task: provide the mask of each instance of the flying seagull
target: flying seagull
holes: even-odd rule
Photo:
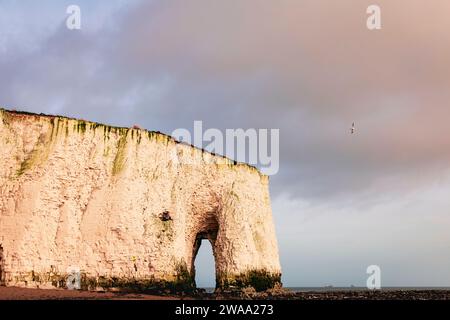
[[[354,121],[352,124],[352,126],[350,130],[351,134],[354,134],[356,130]]]

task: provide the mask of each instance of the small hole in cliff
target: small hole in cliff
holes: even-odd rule
[[[170,211],[165,210],[167,211],[164,211],[164,212],[160,214],[160,219],[163,221],[167,221],[172,220],[171,216],[169,212]]]

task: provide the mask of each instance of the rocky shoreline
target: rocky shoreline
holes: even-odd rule
[[[335,300],[450,300],[450,290],[381,290],[371,291],[367,290],[317,291],[293,292],[282,288],[277,288],[261,292],[257,292],[250,289],[245,289],[239,292],[229,292],[207,293],[200,290],[196,293],[192,294],[182,293],[177,295],[166,293],[155,294],[124,292],[100,292],[57,289],[38,289],[11,287],[0,287],[0,300],[181,300],[287,300],[302,300],[306,301]]]

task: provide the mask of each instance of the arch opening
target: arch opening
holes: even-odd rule
[[[196,287],[204,289],[208,292],[213,292],[216,285],[215,268],[215,261],[212,247],[211,242],[203,239],[201,240],[198,252],[194,262],[195,272],[195,279]]]
[[[217,286],[217,265],[215,247],[219,226],[217,220],[214,215],[207,216],[207,218],[198,230],[202,230],[196,233],[193,245],[192,259],[191,264],[192,278],[196,287],[205,289],[216,288]]]

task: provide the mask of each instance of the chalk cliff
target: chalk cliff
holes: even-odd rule
[[[118,287],[144,289],[163,287],[176,290],[194,288],[194,260],[202,239],[208,239],[212,244],[216,268],[216,287],[222,288],[252,285],[258,289],[265,289],[280,281],[280,268],[277,244],[272,217],[267,178],[256,169],[178,142],[164,134],[138,129],[112,127],[91,122],[61,117],[8,111],[0,109],[0,280],[4,285],[42,287],[65,287],[69,268],[78,267],[81,271],[81,287],[89,289]]]

